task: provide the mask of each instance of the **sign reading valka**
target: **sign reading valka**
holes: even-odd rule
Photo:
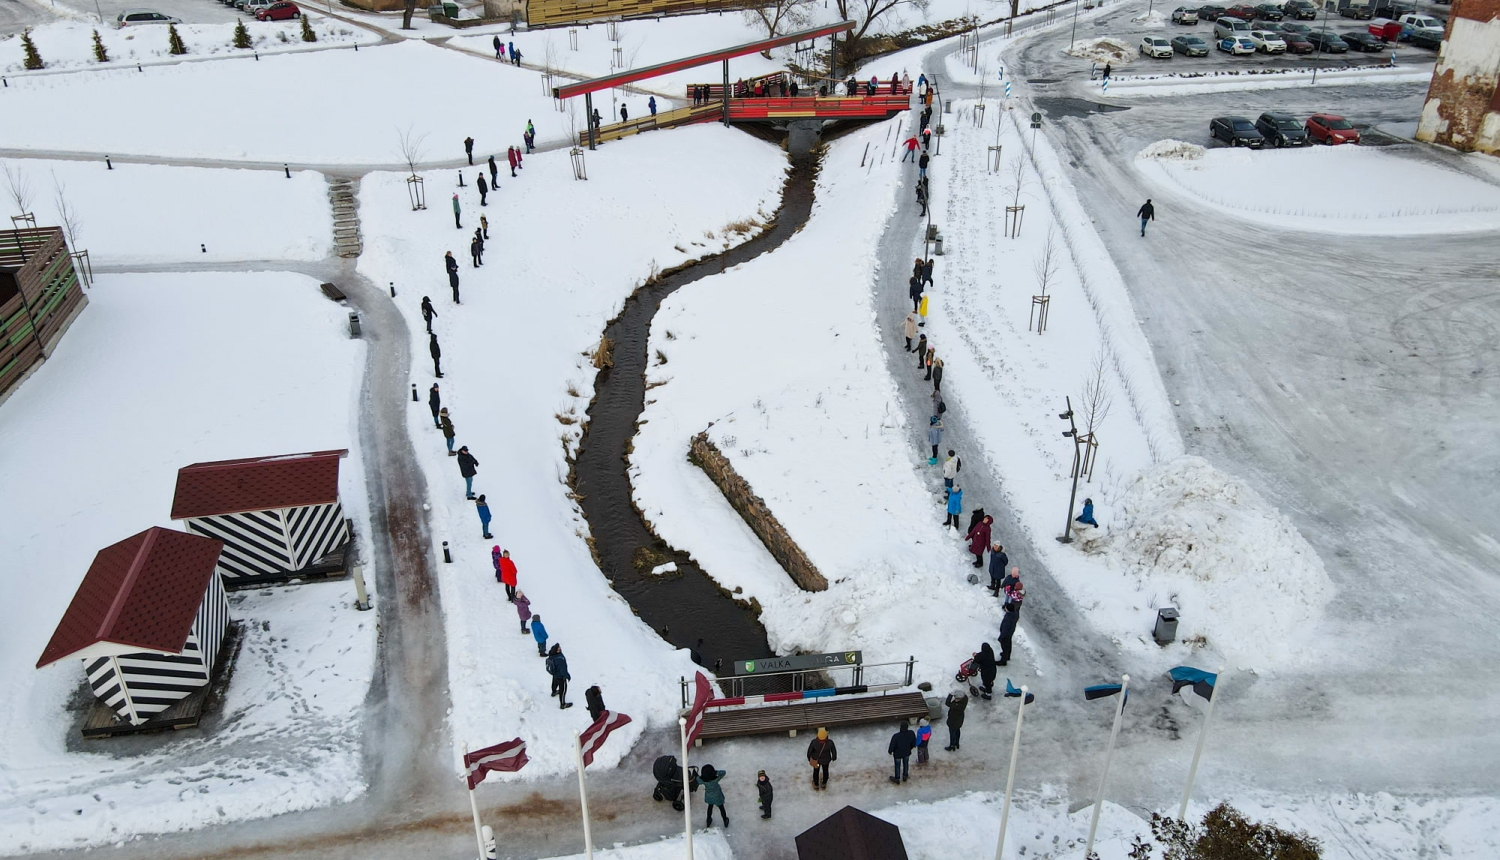
[[[733,663],[733,675],[747,675],[789,671],[802,671],[844,666],[862,665],[862,652],[858,650],[832,653],[798,655],[782,657],[773,657],[754,660],[738,660]]]

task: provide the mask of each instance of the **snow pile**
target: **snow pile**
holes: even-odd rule
[[[1141,150],[1137,157],[1141,159],[1185,160],[1195,160],[1202,159],[1208,151],[1205,147],[1195,144],[1168,138],[1153,143]]]
[[[169,54],[167,27],[149,26],[120,28],[75,21],[55,21],[32,28],[31,36],[48,70],[90,67],[132,66],[141,62],[179,62],[183,59]],[[330,18],[308,16],[318,41],[310,44],[302,41],[300,20],[260,22],[249,18],[244,22],[251,38],[253,50],[261,54],[325,49],[332,45],[371,44],[380,41],[377,34]],[[217,55],[247,54],[249,50],[232,47],[234,24],[185,24],[176,27],[188,51],[186,59]],[[19,36],[0,37],[0,70],[10,74],[24,74],[24,56]],[[97,30],[110,60],[108,64],[99,64],[94,56],[93,34]]]
[[[1161,12],[1153,10],[1131,18],[1132,22],[1149,26],[1158,27],[1164,25],[1166,18]]]
[[[686,855],[685,837],[676,836],[630,846],[622,846],[618,843],[613,848],[602,848],[596,845],[592,856],[598,860],[679,860]],[[732,860],[733,854],[722,829],[697,830],[693,836],[693,855],[696,860]],[[548,860],[585,860],[586,855],[581,853],[562,857],[548,858]],[[696,820],[697,810],[695,806],[693,814]]]
[[[1072,50],[1067,52],[1072,56],[1098,63],[1109,63],[1114,64],[1127,62],[1136,56],[1137,50],[1129,44],[1112,37],[1099,37],[1101,38],[1079,40]]]
[[[1334,592],[1321,560],[1289,520],[1246,483],[1219,471],[1199,456],[1183,456],[1144,472],[1112,507],[1107,536],[1090,542],[1088,552],[1105,554],[1110,566],[1135,582],[1137,587],[1163,593],[1184,614],[1181,638],[1203,637],[1229,654],[1290,657],[1298,637],[1295,633],[1317,619]]]

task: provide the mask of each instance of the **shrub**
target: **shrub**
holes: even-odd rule
[[[169,44],[169,53],[173,55],[183,55],[187,53],[187,49],[180,35],[176,29],[174,24],[169,24],[168,32]]]
[[[28,70],[39,70],[44,68],[45,64],[27,30],[23,32],[21,40],[24,54],[24,67]]]
[[[240,49],[250,49],[252,45],[249,33],[243,20],[237,22],[233,35],[233,47]]]
[[[305,14],[301,18],[301,38],[303,42],[316,42],[317,38],[312,28],[309,18]]]
[[[1228,804],[1221,804],[1205,815],[1201,823],[1191,824],[1154,814],[1150,824],[1154,840],[1160,847],[1162,860],[1320,860],[1321,850],[1319,843],[1305,833],[1282,830],[1272,824],[1251,821]],[[1152,860],[1152,846],[1138,837],[1129,854],[1133,860]]]
[[[102,63],[109,62],[109,57],[98,30],[93,30],[93,53],[97,62]]]

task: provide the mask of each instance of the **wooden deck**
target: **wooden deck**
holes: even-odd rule
[[[343,576],[347,571],[354,542],[354,529],[352,520],[347,520],[347,526],[349,530],[350,538],[347,542],[315,561],[312,565],[297,571],[281,571],[273,573],[223,579],[226,590],[232,591],[283,583],[293,580],[327,579]]]
[[[929,714],[922,692],[911,692],[869,696],[828,697],[802,700],[781,704],[705,711],[700,738],[704,739],[786,732],[793,734],[799,730],[814,730],[819,727],[830,727],[923,718]]]

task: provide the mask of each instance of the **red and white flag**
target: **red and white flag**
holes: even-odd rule
[[[618,728],[631,722],[631,718],[623,713],[617,713],[606,710],[601,713],[599,718],[579,735],[579,740],[583,762],[585,766],[592,764],[594,753],[600,748],[611,733]]]
[[[692,745],[700,731],[704,712],[713,695],[713,689],[711,683],[702,672],[697,672],[695,680],[695,698],[687,716],[687,744]]]
[[[526,754],[524,741],[519,737],[511,741],[475,751],[465,753],[464,758],[468,786],[471,791],[482,781],[489,772],[517,772],[528,763],[529,759]]]

